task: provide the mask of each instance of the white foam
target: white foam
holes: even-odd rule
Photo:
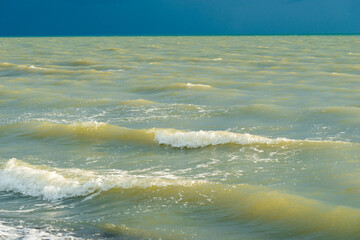
[[[73,137],[77,139],[95,139],[114,140],[136,142],[143,144],[154,144],[154,143],[167,145],[178,148],[197,148],[209,146],[229,144],[248,145],[260,144],[263,145],[283,145],[294,144],[301,145],[305,144],[309,147],[309,144],[352,144],[348,142],[317,139],[305,139],[301,140],[282,138],[272,138],[244,133],[238,133],[227,131],[186,131],[174,129],[157,128],[147,129],[132,129],[118,126],[103,122],[91,121],[87,122],[77,122],[69,124],[56,124],[49,122],[28,122],[10,125],[6,125],[9,130],[16,129],[20,126],[30,127],[35,137],[55,137],[64,136]],[[150,115],[141,119],[169,118],[169,116]],[[144,111],[149,113],[154,112],[158,108],[151,108]],[[128,117],[134,121],[139,119]]]
[[[176,179],[164,177],[158,177],[139,175],[131,175],[125,171],[118,171],[114,173],[104,175],[91,171],[76,169],[69,169],[51,168],[43,166],[30,165],[12,157],[0,170],[0,191],[8,191],[17,192],[28,196],[39,197],[47,200],[54,201],[67,198],[82,196],[86,196],[97,192],[106,191],[115,188],[129,189],[132,188],[145,188],[154,186],[163,187],[170,185],[191,185],[196,181]]]
[[[189,132],[176,130],[156,129],[155,132],[155,141],[160,144],[169,145],[173,147],[184,148],[198,148],[213,145],[229,144],[230,143],[243,145],[254,144],[277,144],[282,142],[286,142],[295,141],[290,139],[282,138],[272,139],[264,137],[248,134],[243,134],[224,131],[191,131]]]
[[[67,234],[63,235],[62,233],[54,234],[50,233],[46,230],[35,229],[26,227],[20,226],[15,227],[7,225],[0,221],[0,239],[15,240],[15,239],[32,240],[44,239],[55,240],[60,240],[65,239],[69,240],[74,239],[80,239]]]
[[[101,71],[99,72],[121,72],[125,70],[122,69],[110,69]]]
[[[29,68],[32,69],[47,70],[45,68],[37,67],[33,65],[30,65]]]
[[[211,88],[211,86],[209,85],[202,84],[198,84],[186,83],[186,87],[189,88]]]
[[[88,121],[84,122],[76,122],[69,125],[73,128],[83,128],[87,130],[91,130],[91,131],[99,129],[101,127],[106,126],[106,123],[104,122],[91,121]]]

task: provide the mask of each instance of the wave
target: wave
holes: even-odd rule
[[[226,131],[189,131],[189,132],[172,129],[157,129],[155,132],[155,136],[154,138],[157,143],[167,145],[178,148],[198,148],[202,147],[219,145],[230,144],[246,145],[257,144],[277,144],[291,142],[297,140],[294,140],[283,138],[272,139],[260,136],[248,134],[235,133]]]
[[[350,126],[355,126],[356,129],[359,125],[360,115],[360,107],[343,107],[337,106],[335,107],[310,108],[309,108],[301,115],[299,115],[299,119],[304,120],[304,119],[317,121],[323,124],[327,122],[331,122],[337,124],[335,125],[342,126],[347,128]]]
[[[98,64],[100,63],[89,60],[82,59],[78,59],[76,60],[72,60],[55,63],[58,65],[73,66],[89,66]]]
[[[73,236],[72,236],[68,233],[63,233],[54,235],[53,233],[49,233],[55,231],[52,229],[45,229],[31,228],[19,226],[15,227],[9,225],[1,221],[0,222],[0,239],[49,239],[53,240],[80,239]]]
[[[329,115],[342,117],[346,116],[357,117],[357,119],[360,115],[360,108],[358,107],[326,107],[322,108],[310,109],[310,113],[319,114],[324,114]]]
[[[212,89],[214,88],[210,85],[194,83],[175,83],[173,84],[172,84],[160,87],[156,85],[152,85],[142,86],[135,89],[136,92],[149,91],[161,91],[183,89],[203,90],[207,90]]]
[[[295,114],[290,109],[282,106],[271,104],[252,104],[248,105],[238,105],[232,106],[225,110],[228,110],[226,114],[229,115],[233,115],[250,116],[255,115],[259,116],[259,115],[264,118],[277,118],[275,119],[284,118],[288,118],[293,116]]]
[[[187,83],[185,84],[186,88],[197,88],[201,89],[212,88],[212,86],[203,84],[195,84],[191,83]]]
[[[208,58],[192,57],[181,57],[180,59],[181,61],[196,62],[208,62],[217,61],[221,61],[224,60],[220,57],[216,58]]]
[[[134,197],[159,197],[172,199],[176,205],[181,204],[198,204],[202,206],[208,206],[207,210],[222,208],[222,215],[228,221],[242,220],[267,222],[273,224],[277,223],[283,226],[287,226],[289,230],[298,231],[304,234],[319,233],[325,233],[331,236],[358,236],[360,232],[360,210],[352,207],[330,205],[320,201],[275,190],[267,187],[244,184],[231,185],[177,178],[156,177],[145,175],[132,175],[125,171],[120,171],[104,174],[78,169],[65,169],[31,165],[13,158],[6,162],[0,172],[0,191],[10,191],[20,193],[28,196],[39,197],[52,201],[60,200],[65,198],[82,197],[92,198],[101,193],[123,194],[124,199],[128,195]],[[117,231],[114,227],[110,226],[110,231]]]
[[[134,100],[127,100],[119,102],[118,105],[122,105],[139,106],[150,105],[159,104],[158,102],[154,102],[149,100],[141,99],[138,99]]]
[[[157,177],[143,176],[137,176],[131,175],[126,171],[119,171],[113,174],[100,175],[95,172],[78,169],[69,169],[51,168],[44,166],[31,165],[19,160],[13,158],[6,162],[0,172],[0,191],[10,191],[20,193],[27,196],[40,197],[52,201],[69,198],[84,196],[97,192],[107,191],[116,188],[126,189],[139,188],[148,188],[154,186],[161,187],[165,187],[169,185],[175,185],[188,186],[194,184],[196,181],[189,180],[165,179]]]
[[[8,96],[6,97],[15,96],[21,94],[21,92],[19,91],[10,90],[6,89],[3,85],[0,85],[0,96]]]
[[[283,138],[277,138],[273,139],[261,136],[253,135],[246,133],[237,133],[226,131],[186,131],[174,129],[157,128],[147,129],[134,129],[117,126],[102,122],[78,122],[70,124],[61,124],[46,122],[26,122],[0,126],[0,132],[5,132],[9,131],[13,133],[16,132],[20,136],[42,138],[58,138],[67,137],[82,140],[97,140],[95,139],[106,140],[131,141],[144,144],[156,144],[167,145],[176,148],[200,148],[210,146],[229,144],[242,145],[249,145],[260,144],[264,145],[309,144],[332,144],[336,143],[345,144],[348,142],[332,141],[306,140],[298,140]]]
[[[66,74],[64,75],[71,74],[69,75],[78,74],[112,74],[111,71],[100,71],[93,69],[73,70],[69,70],[50,68],[40,67],[32,65],[21,65],[9,63],[4,62],[6,63],[0,63],[0,68],[1,72],[4,72],[0,75],[10,76],[19,75],[26,73],[40,74],[49,75],[55,75],[57,74],[62,75]]]
[[[103,231],[110,235],[124,237],[128,237],[132,239],[165,239],[169,240],[182,239],[187,239],[185,235],[183,234],[169,233],[171,234],[162,233],[141,229],[136,229],[130,228],[124,225],[104,224],[103,224],[99,226]]]
[[[173,89],[193,89],[204,90],[208,89],[213,88],[212,86],[204,84],[192,83],[175,83],[164,87],[162,89],[166,90]]]

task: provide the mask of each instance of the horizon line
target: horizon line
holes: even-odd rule
[[[270,34],[167,34],[130,34],[108,35],[12,35],[4,36],[0,35],[0,38],[11,38],[42,37],[197,37],[206,36],[210,37],[215,36],[213,37],[220,36],[275,36],[337,36],[341,35],[354,36],[360,35],[360,31],[359,33],[298,33]]]

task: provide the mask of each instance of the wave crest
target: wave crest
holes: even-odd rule
[[[176,178],[156,177],[145,175],[131,175],[125,171],[119,171],[115,173],[101,175],[100,173],[78,169],[69,169],[51,168],[43,166],[30,165],[14,158],[8,161],[0,171],[0,191],[13,191],[29,196],[41,197],[47,200],[54,201],[66,198],[88,196],[87,199],[101,192],[111,191],[115,194],[122,194],[142,198],[142,196],[162,197],[174,199],[174,204],[187,203],[215,206],[215,209],[222,208],[224,213],[233,219],[242,219],[263,221],[273,223],[277,222],[290,227],[300,228],[303,233],[312,233],[321,231],[331,235],[335,234],[341,236],[353,236],[359,234],[360,213],[358,209],[342,206],[333,206],[319,201],[281,192],[267,187],[243,184],[229,185],[204,181],[199,181]],[[125,190],[120,192],[116,189]]]
[[[182,130],[161,128],[143,129],[133,129],[114,125],[102,122],[78,122],[70,124],[59,124],[47,122],[31,122],[19,123],[11,125],[0,126],[0,132],[12,131],[10,132],[18,131],[20,136],[27,136],[39,138],[70,138],[89,141],[98,139],[103,140],[130,141],[142,144],[158,144],[167,145],[176,148],[200,148],[210,146],[229,144],[242,145],[250,145],[257,144],[268,145],[305,144],[344,144],[348,142],[332,141],[306,140],[298,140],[283,138],[275,138],[275,139],[244,133],[237,133],[226,131],[186,131]]]
[[[137,99],[133,100],[127,100],[119,102],[118,105],[125,105],[134,106],[138,106],[153,105],[158,104],[160,103],[144,99]]]
[[[21,193],[28,196],[41,197],[47,200],[56,200],[89,195],[96,192],[107,191],[114,188],[128,189],[135,188],[146,188],[154,186],[163,187],[170,185],[176,185],[189,186],[197,181],[187,180],[171,179],[139,175],[131,175],[126,171],[118,171],[115,173],[102,175],[92,171],[77,169],[69,169],[51,168],[44,166],[31,165],[12,157],[0,170],[0,191],[11,191]]]
[[[161,144],[169,145],[173,147],[180,148],[199,148],[209,146],[228,144],[232,143],[233,144],[245,145],[256,144],[276,144],[289,142],[294,141],[289,139],[283,138],[272,139],[264,137],[248,134],[243,134],[224,131],[192,131],[188,132],[184,131],[165,129],[167,130],[157,129],[155,132],[155,141]]]
[[[20,225],[15,227],[8,225],[3,223],[5,222],[0,221],[0,239],[25,239],[29,240],[34,239],[41,239],[62,240],[76,240],[81,239],[73,236],[72,237],[73,233],[69,232],[65,233],[61,232],[61,234],[54,234],[54,229],[50,229],[44,228],[46,229],[34,228],[24,227]]]

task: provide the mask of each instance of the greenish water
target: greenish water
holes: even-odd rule
[[[360,239],[360,36],[222,36],[205,37],[144,37],[0,38],[0,238],[15,239],[27,237],[37,239],[310,239]]]

